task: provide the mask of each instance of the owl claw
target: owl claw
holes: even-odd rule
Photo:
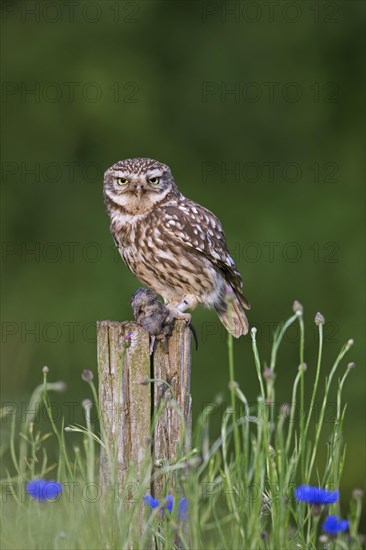
[[[152,335],[150,335],[150,342],[149,351],[150,355],[152,355],[154,351],[156,339],[156,336]]]
[[[188,326],[191,322],[191,314],[187,313],[184,313],[179,310],[177,310],[173,312],[174,318],[178,320],[183,320]]]
[[[195,348],[197,352],[198,349],[198,340],[197,333],[193,324],[191,322],[188,326],[191,331],[195,344]]]

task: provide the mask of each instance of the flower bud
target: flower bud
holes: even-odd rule
[[[84,381],[88,382],[92,381],[94,377],[93,372],[87,369],[84,369],[82,372],[81,376]]]
[[[200,466],[201,465],[203,461],[201,457],[199,456],[193,456],[187,459],[187,465],[188,467],[193,469]]]
[[[293,303],[293,309],[294,313],[299,314],[297,315],[302,315],[303,313],[303,307],[301,303],[299,301],[295,300]]]
[[[275,375],[272,369],[271,369],[266,366],[263,372],[263,377],[267,380],[273,380],[275,379]]]
[[[129,348],[131,345],[131,334],[129,331],[127,334],[123,336],[123,340],[122,345],[125,349]]]
[[[89,399],[84,399],[82,402],[82,406],[85,410],[90,409],[92,408],[93,404],[93,402]]]
[[[214,401],[217,406],[218,404],[218,406],[222,404],[224,400],[223,396],[221,393],[216,396]]]
[[[268,447],[268,451],[270,455],[275,456],[276,456],[276,452],[274,448],[275,447],[271,447],[273,446],[269,444]]]
[[[364,494],[363,490],[359,488],[354,488],[352,492],[352,497],[356,500],[361,500],[363,498],[363,494]]]
[[[324,325],[325,321],[325,319],[321,313],[319,312],[317,312],[315,316],[315,320],[314,320],[316,325]]]
[[[311,512],[312,516],[319,516],[321,514],[322,510],[322,506],[319,504],[312,504],[311,507]]]
[[[356,367],[356,364],[353,362],[349,362],[351,363],[348,363],[347,367],[348,369],[352,369]]]
[[[281,405],[280,410],[280,414],[285,418],[290,416],[291,408],[290,404],[289,403],[285,403]]]
[[[49,373],[49,369],[48,366],[44,366],[42,370],[43,374],[47,374]]]
[[[61,392],[65,392],[67,389],[67,384],[63,381],[59,381],[52,384],[52,389],[55,391]]]

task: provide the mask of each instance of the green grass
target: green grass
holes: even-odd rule
[[[349,341],[342,347],[332,365],[322,365],[323,341],[323,318],[316,316],[319,334],[317,360],[311,367],[316,378],[308,384],[305,360],[305,339],[302,307],[295,303],[293,315],[275,331],[271,355],[267,364],[262,361],[256,342],[256,330],[251,331],[253,364],[258,376],[258,396],[247,396],[235,380],[233,345],[232,338],[228,336],[228,407],[219,396],[201,412],[194,428],[192,451],[174,464],[163,465],[168,486],[173,487],[176,504],[183,495],[188,500],[188,521],[178,520],[178,506],[162,516],[160,509],[151,510],[142,504],[142,497],[150,492],[150,477],[147,469],[142,481],[136,482],[132,464],[126,485],[118,492],[116,467],[112,475],[111,490],[101,496],[98,480],[98,458],[101,445],[111,463],[115,463],[115,449],[105,447],[102,427],[97,434],[91,423],[91,406],[98,408],[97,393],[93,381],[88,381],[92,401],[84,401],[85,426],[66,426],[53,420],[50,393],[62,390],[62,383],[50,383],[45,368],[43,383],[34,390],[28,409],[35,412],[42,406],[47,413],[50,423],[50,433],[40,434],[31,414],[20,426],[12,410],[2,410],[3,419],[11,424],[10,435],[2,450],[3,463],[9,464],[2,481],[2,548],[76,549],[87,548],[150,548],[153,542],[159,548],[281,549],[302,548],[343,548],[358,549],[362,547],[359,531],[362,494],[354,492],[350,505],[341,510],[339,502],[319,511],[294,499],[294,488],[301,484],[309,484],[342,491],[342,472],[346,458],[342,435],[346,406],[342,401],[342,391],[353,365],[344,358],[354,342]],[[299,323],[300,333],[298,364],[277,373],[277,355],[286,331],[294,323]],[[36,477],[59,480],[65,489],[59,499],[45,503],[34,502],[25,492],[25,484]],[[350,521],[350,530],[333,538],[322,535],[321,526],[327,514],[335,514]],[[296,373],[288,403],[278,407],[276,400],[276,385],[291,372]],[[211,436],[210,421],[218,407],[222,411],[221,432],[217,439]],[[325,415],[331,396],[336,393],[336,413],[331,424],[325,422]],[[47,458],[50,445],[57,446],[57,460],[54,464]],[[68,441],[70,432],[80,434],[80,446],[72,446]],[[324,387],[320,384],[322,368],[326,375]],[[322,458],[323,448],[327,447],[326,459]]]

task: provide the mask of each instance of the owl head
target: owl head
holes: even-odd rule
[[[169,166],[153,159],[147,158],[133,158],[120,161],[113,165],[105,172],[104,179],[104,193],[105,199],[109,206],[116,204],[127,212],[132,213],[142,212],[151,208],[155,203],[159,202],[169,195],[176,196],[180,194],[176,185]]]

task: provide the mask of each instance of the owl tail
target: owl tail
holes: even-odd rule
[[[230,333],[236,338],[238,338],[242,335],[247,334],[249,329],[249,324],[243,308],[237,297],[233,296],[232,300],[229,305],[223,301],[218,305],[215,306],[215,309],[222,323],[228,331]]]

